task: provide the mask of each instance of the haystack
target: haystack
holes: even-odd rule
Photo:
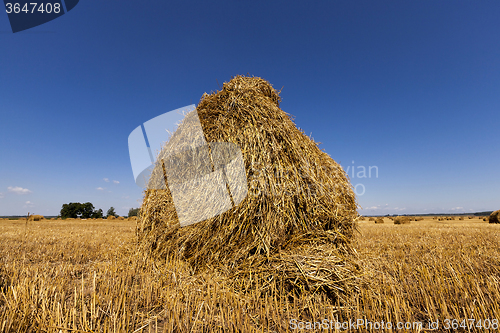
[[[169,189],[159,189],[154,185],[167,178],[159,163],[151,176],[142,204],[138,221],[138,235],[144,251],[154,256],[165,257],[175,256],[190,263],[195,271],[223,264],[233,277],[246,277],[260,271],[262,280],[273,279],[273,275],[280,270],[287,278],[282,281],[289,286],[300,277],[306,280],[301,286],[311,290],[321,289],[336,292],[347,290],[355,268],[348,258],[351,251],[351,240],[356,229],[357,205],[354,191],[344,170],[309,137],[296,127],[290,116],[279,108],[280,95],[267,81],[260,78],[238,76],[223,85],[221,90],[211,94],[204,94],[195,111],[190,112],[198,115],[207,143],[234,143],[241,149],[249,192],[242,202],[221,214],[182,228]],[[321,268],[320,262],[325,268],[326,276],[319,278],[317,284],[309,283],[308,276],[301,267],[318,267],[314,270],[317,274]],[[189,132],[190,114],[188,113],[170,140],[175,142],[176,134]],[[158,160],[168,157],[164,147],[158,156]],[[190,158],[195,159],[196,150]],[[169,175],[167,182],[173,181]]]
[[[28,221],[40,221],[44,219],[44,216],[40,215],[30,215],[28,219]]]
[[[116,219],[116,217],[112,215],[111,215],[107,217],[107,220],[112,220]]]
[[[411,220],[410,217],[406,216],[398,216],[394,218],[394,224],[409,224]]]
[[[494,211],[489,217],[489,223],[500,223],[500,210],[496,210],[498,211]]]

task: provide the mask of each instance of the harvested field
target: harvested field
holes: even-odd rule
[[[318,321],[326,318],[342,322],[362,318],[373,321],[410,322],[426,322],[446,318],[500,318],[500,257],[498,247],[500,240],[500,225],[490,224],[479,219],[440,222],[427,218],[401,227],[390,223],[376,224],[363,221],[359,226],[360,231],[353,244],[358,254],[356,261],[363,273],[359,280],[360,289],[348,299],[348,304],[339,308],[327,298],[319,299],[309,296],[290,298],[273,294],[262,300],[261,291],[237,292],[233,281],[218,270],[196,274],[184,261],[173,259],[152,261],[137,253],[136,223],[132,221],[86,220],[43,221],[27,225],[22,221],[0,221],[0,326],[7,332],[72,332],[76,331],[157,332],[288,332],[293,323]],[[381,331],[360,328],[359,331]]]

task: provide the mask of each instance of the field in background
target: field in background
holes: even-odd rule
[[[226,277],[215,270],[195,276],[187,265],[174,261],[152,262],[135,251],[135,221],[77,220],[28,222],[0,220],[0,332],[157,332],[209,332],[213,331],[280,332],[322,323],[320,329],[303,331],[335,331],[323,329],[327,318],[330,328],[334,321],[344,322],[362,320],[378,323],[411,323],[410,332],[422,331],[413,323],[422,322],[426,329],[429,321],[439,321],[439,329],[434,332],[445,331],[446,319],[457,319],[459,324],[465,319],[475,319],[474,328],[448,331],[482,331],[485,325],[495,325],[500,319],[500,225],[491,225],[479,218],[437,221],[430,218],[396,226],[387,217],[381,225],[367,220],[358,222],[360,233],[354,241],[363,275],[359,277],[360,291],[351,297],[351,302],[340,307],[325,300],[319,302],[308,295],[298,299],[267,297],[257,293],[237,294],[230,289]],[[381,331],[360,326],[357,331]],[[482,327],[475,327],[480,319]]]

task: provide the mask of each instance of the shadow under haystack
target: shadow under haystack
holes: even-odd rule
[[[138,222],[138,236],[143,251],[156,257],[175,257],[186,261],[197,271],[221,266],[242,290],[250,288],[253,278],[263,291],[273,283],[273,290],[314,291],[322,290],[340,296],[356,288],[353,278],[358,270],[351,259],[353,252],[350,242],[356,229],[357,205],[353,189],[344,170],[311,139],[296,127],[289,115],[279,108],[280,95],[268,82],[260,78],[238,76],[223,85],[221,90],[210,95],[204,94],[196,110],[207,143],[233,143],[241,149],[248,188],[248,193],[242,202],[222,214],[182,228],[169,188],[159,189],[154,185],[165,171],[158,167],[153,172],[142,205]],[[175,143],[176,133],[187,129],[189,120],[185,120],[171,137]],[[167,156],[163,151],[158,154],[158,160]],[[201,154],[199,148],[194,154]]]

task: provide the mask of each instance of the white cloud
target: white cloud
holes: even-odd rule
[[[26,201],[24,206],[22,207],[25,208],[31,208],[35,206],[31,201]]]
[[[5,197],[6,196],[2,193],[0,193],[0,199]]]
[[[106,190],[104,189],[106,188],[99,187],[95,188],[100,191]]]
[[[117,184],[121,183],[119,181],[115,180],[113,180],[113,183]]]
[[[365,208],[367,209],[374,210],[385,209],[389,209],[389,204],[384,204],[386,205],[378,205]]]
[[[8,187],[8,191],[11,192],[15,193],[19,195],[22,195],[31,193],[33,192],[28,189],[25,189],[21,187]]]
[[[106,182],[109,182],[109,179],[107,178],[102,179]]]
[[[462,207],[457,207],[450,209],[450,211],[464,211],[464,208]]]

